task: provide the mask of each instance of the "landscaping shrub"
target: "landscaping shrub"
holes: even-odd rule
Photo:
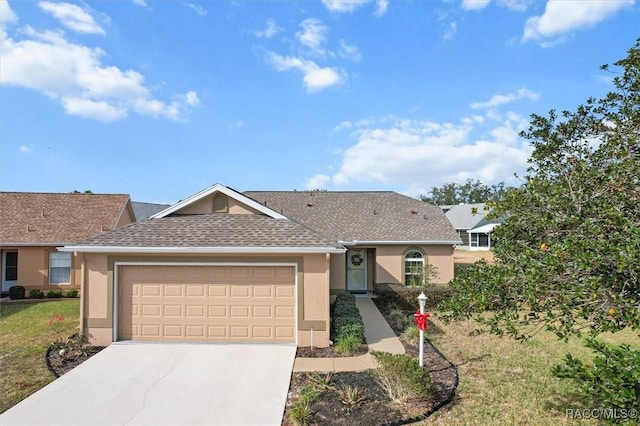
[[[626,410],[637,409],[640,405],[640,351],[631,349],[628,345],[613,346],[590,339],[585,344],[597,354],[591,364],[586,364],[567,353],[564,365],[557,365],[551,371],[557,377],[574,379],[578,384],[578,391],[592,400],[596,407],[615,410]]]
[[[448,287],[437,286],[423,287],[407,287],[401,284],[392,284],[385,283],[381,284],[375,284],[375,292],[377,296],[376,304],[379,306],[386,306],[395,305],[404,310],[416,311],[418,308],[418,303],[417,298],[422,291],[427,296],[426,307],[428,310],[433,309],[440,303],[448,299],[452,292]]]
[[[291,419],[297,425],[304,426],[309,425],[313,414],[307,401],[299,400],[292,406],[289,415]]]
[[[404,331],[401,335],[401,340],[409,344],[418,345],[419,342],[420,331],[416,324],[411,324],[406,327]]]
[[[391,400],[400,403],[404,403],[414,399],[425,398],[432,394],[433,388],[429,373],[426,369],[420,367],[417,360],[415,358],[405,354],[392,354],[384,352],[372,351],[371,353],[380,366],[375,370],[376,378],[388,395]]]
[[[51,290],[47,292],[46,297],[49,298],[62,298],[63,296],[63,295],[62,291],[58,290]]]
[[[334,350],[338,353],[347,355],[351,355],[356,353],[362,344],[361,340],[355,335],[351,334],[346,334],[338,340],[334,346]]]
[[[33,289],[29,291],[29,298],[36,299],[41,299],[45,296],[43,291],[39,289]]]
[[[25,288],[26,287],[17,285],[18,286],[13,286],[9,288],[9,296],[11,300],[24,299],[25,297]]]
[[[361,344],[365,344],[364,325],[362,318],[356,305],[356,301],[354,296],[348,293],[341,293],[336,296],[336,300],[332,308],[332,340],[337,343],[346,336],[354,336]]]
[[[77,289],[74,289],[66,291],[65,296],[67,298],[77,298],[78,296],[78,291]]]

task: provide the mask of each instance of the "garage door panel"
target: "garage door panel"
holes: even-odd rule
[[[295,342],[295,275],[293,267],[255,266],[121,266],[119,276],[119,339],[127,340],[216,341],[245,342]]]

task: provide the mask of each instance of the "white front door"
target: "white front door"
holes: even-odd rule
[[[8,291],[10,287],[17,285],[18,257],[18,252],[14,250],[10,251],[2,251],[2,291]]]
[[[347,251],[347,291],[367,291],[367,249],[351,249]]]

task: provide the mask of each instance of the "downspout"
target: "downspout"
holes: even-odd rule
[[[86,272],[85,263],[85,259],[82,254],[80,257],[81,262],[80,269],[80,321],[79,325],[80,329],[80,335],[84,335],[85,315],[84,316],[85,308],[85,301],[86,303],[85,294],[85,270]],[[74,255],[78,255],[77,251]]]

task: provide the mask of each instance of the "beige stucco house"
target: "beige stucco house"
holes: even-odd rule
[[[61,252],[81,253],[86,270],[82,284],[82,330],[93,343],[103,345],[122,340],[291,343],[301,346],[329,346],[330,306],[331,294],[339,291],[370,292],[376,282],[402,283],[416,277],[417,265],[432,264],[439,272],[433,281],[448,282],[453,276],[453,247],[460,242],[441,209],[393,192],[238,192],[221,184],[216,184],[152,216],[148,220],[130,225],[65,246]]]
[[[27,295],[32,288],[45,291],[79,289],[82,275],[82,262],[80,257],[72,252],[58,252],[58,248],[76,241],[120,227],[135,221],[128,195],[116,194],[50,193],[0,192],[0,263],[2,286],[2,292],[7,292],[11,286],[24,285]]]

